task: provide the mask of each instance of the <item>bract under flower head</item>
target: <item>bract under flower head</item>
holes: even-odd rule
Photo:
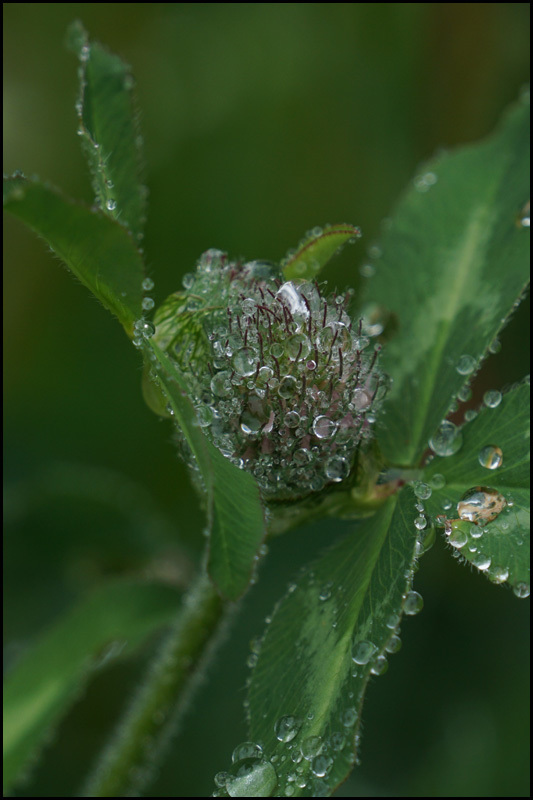
[[[323,297],[318,284],[305,281],[285,281],[277,266],[260,260],[242,264],[229,261],[225,253],[211,249],[201,256],[195,271],[184,278],[185,290],[169,297],[155,315],[155,341],[176,361],[188,381],[200,424],[211,442],[236,465],[253,473],[267,499],[296,499],[348,477],[358,445],[371,435],[370,410],[374,415],[383,381],[376,365],[377,351],[361,333],[361,325],[353,323],[346,310],[350,295]]]

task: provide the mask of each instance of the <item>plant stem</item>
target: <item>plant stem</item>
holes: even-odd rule
[[[152,663],[129,708],[117,726],[80,794],[86,797],[110,797],[137,796],[152,776],[155,765],[175,730],[205,664],[221,637],[217,636],[234,605],[222,600],[213,587],[206,574],[202,572],[184,598],[180,613]]]

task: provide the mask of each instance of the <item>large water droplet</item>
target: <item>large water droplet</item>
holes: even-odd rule
[[[289,309],[292,315],[298,316],[308,320],[309,315],[309,311],[304,300],[297,287],[293,282],[289,281],[282,285],[275,296],[282,300]]]
[[[498,446],[492,445],[487,445],[480,450],[478,457],[479,463],[484,467],[491,470],[496,469],[502,465],[503,459],[503,455],[502,451]]]
[[[496,519],[506,505],[506,500],[497,490],[486,487],[478,486],[467,491],[458,503],[457,506],[458,515],[461,519],[476,523],[486,524]]]
[[[315,436],[320,439],[328,439],[333,437],[338,428],[338,423],[323,415],[322,415],[315,418],[312,426],[312,430]]]
[[[258,758],[262,756],[262,748],[258,743],[247,741],[238,745],[234,750],[232,754],[232,762],[234,763],[246,758]]]
[[[260,758],[244,758],[233,764],[228,773],[226,788],[230,797],[266,797],[271,796],[277,784],[277,776],[274,768],[270,762]]]
[[[436,455],[444,457],[450,456],[458,452],[462,444],[462,434],[455,424],[450,421],[443,421],[434,435],[429,441],[429,446]]]
[[[513,588],[513,592],[517,597],[522,599],[530,596],[530,585],[525,582],[518,582]]]

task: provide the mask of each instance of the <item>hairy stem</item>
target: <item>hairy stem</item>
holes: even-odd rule
[[[173,733],[209,657],[220,639],[219,633],[234,606],[222,600],[213,587],[206,574],[202,572],[184,598],[180,613],[153,661],[129,708],[117,726],[80,794],[86,797],[109,797],[138,796],[151,777],[154,769]]]

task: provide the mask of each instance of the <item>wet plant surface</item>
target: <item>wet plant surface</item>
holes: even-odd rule
[[[129,68],[76,24],[70,29],[69,42],[79,61],[78,131],[93,179],[94,202],[91,207],[67,199],[52,186],[18,172],[4,181],[4,208],[36,231],[121,324],[143,363],[143,395],[149,407],[170,426],[206,517],[206,551],[201,567],[179,603],[175,587],[138,580],[103,587],[70,612],[17,662],[6,684],[6,789],[18,786],[32,760],[92,675],[129,654],[154,631],[167,630],[129,707],[86,779],[81,796],[126,796],[147,792],[180,714],[238,602],[260,578],[259,566],[279,536],[294,536],[302,525],[326,519],[340,529],[291,579],[250,648],[245,709],[249,737],[234,748],[231,763],[214,775],[213,796],[330,796],[359,763],[363,699],[370,680],[387,672],[389,656],[400,650],[402,619],[420,613],[425,601],[412,585],[421,558],[441,536],[453,556],[523,599],[529,597],[529,380],[485,393],[481,408],[466,412],[462,423],[449,418],[469,398],[470,384],[485,359],[499,350],[499,335],[525,293],[528,277],[527,171],[529,99],[524,93],[488,139],[438,156],[418,171],[360,271],[365,285],[360,297],[351,289],[329,291],[323,279],[333,256],[362,236],[357,225],[339,224],[314,228],[278,262],[237,258],[213,247],[202,254],[175,292],[157,307],[142,245],[148,195],[139,176],[142,144],[132,102],[134,82]]]

